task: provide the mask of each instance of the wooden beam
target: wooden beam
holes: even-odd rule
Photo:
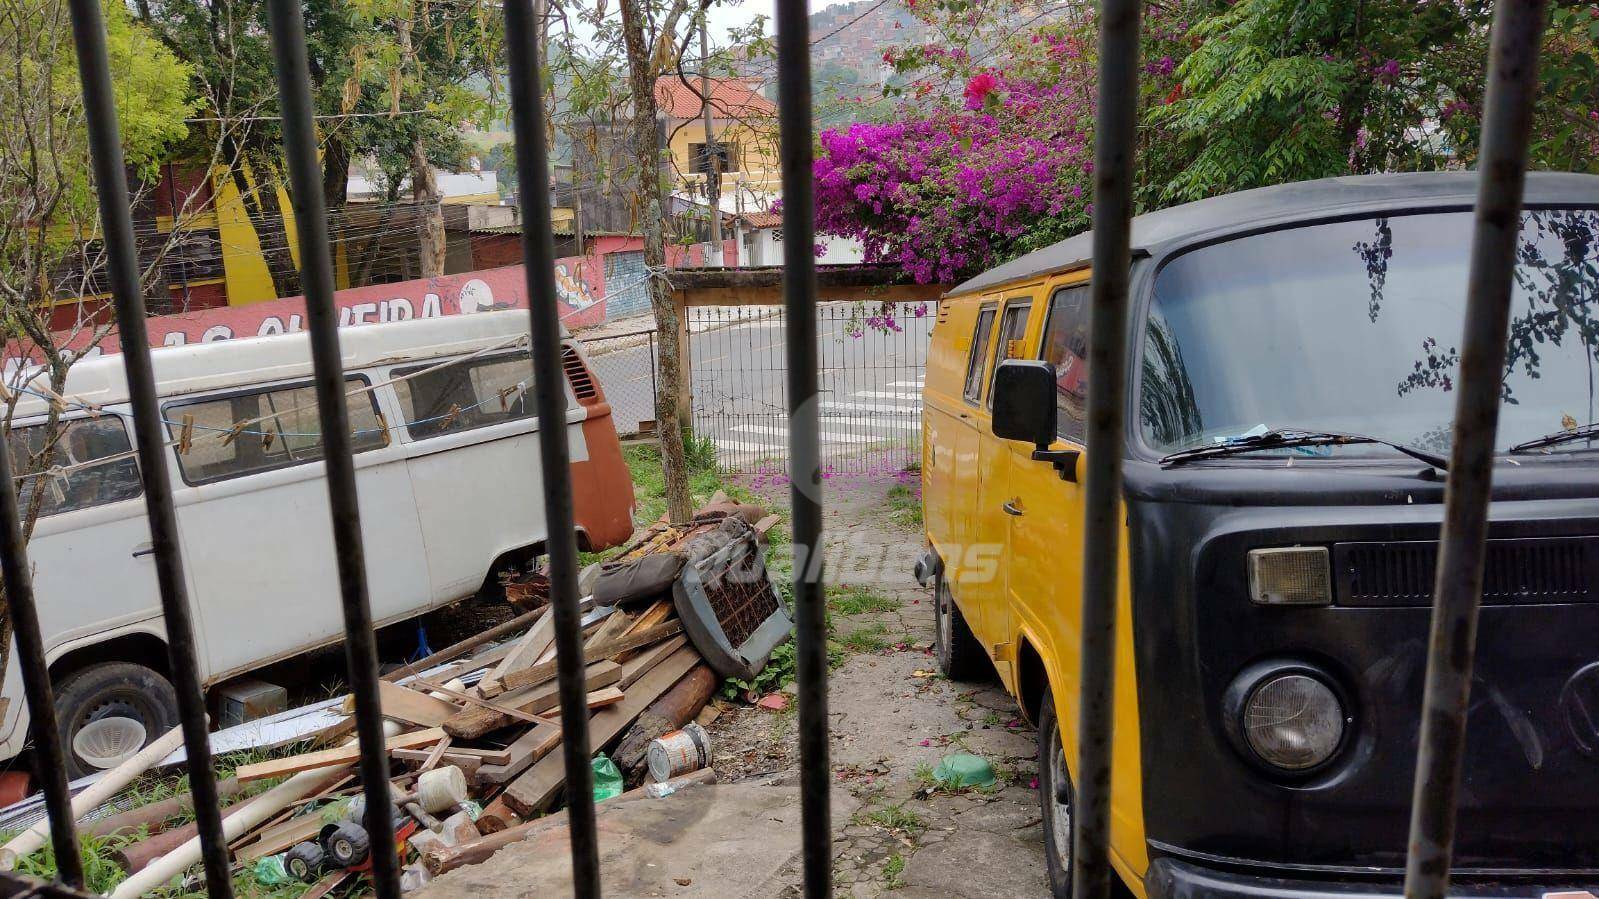
[[[628,691],[622,701],[593,715],[590,721],[590,746],[595,747],[604,746],[626,729],[646,708],[667,691],[683,676],[702,661],[700,654],[685,646],[668,659],[656,665]],[[527,816],[544,811],[559,793],[565,778],[564,758],[560,755],[547,755],[507,787],[503,795],[508,805],[520,815]]]
[[[444,730],[452,736],[463,739],[473,739],[516,722],[516,716],[489,708],[478,707],[468,709],[453,717],[444,724]],[[559,705],[557,683],[549,682],[515,694],[507,694],[496,704],[535,716]],[[593,663],[586,669],[585,688],[590,691],[615,684],[622,676],[622,667],[607,660]],[[540,727],[554,722],[539,722]]]
[[[462,710],[457,704],[388,681],[379,681],[379,692],[381,708],[384,716],[422,727],[437,727]],[[343,708],[346,713],[353,713],[353,697],[347,696]]]
[[[417,662],[408,664],[384,676],[382,680],[397,681],[413,673],[432,668],[465,655],[478,647],[507,634],[536,623],[548,607],[542,607],[502,623],[432,654]]]
[[[351,765],[360,760],[360,748],[356,742],[344,746],[241,766],[236,770],[236,779],[242,783],[336,765]],[[444,738],[446,734],[442,728],[430,728],[396,736],[387,741],[385,748],[389,750],[430,745]]]
[[[584,658],[586,663],[592,663],[669,639],[681,632],[681,621],[673,620],[620,637],[610,642],[585,649]],[[557,665],[554,660],[506,675],[502,685],[505,690],[517,690],[554,680]]]

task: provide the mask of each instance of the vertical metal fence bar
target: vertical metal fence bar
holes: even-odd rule
[[[166,431],[161,421],[146,327],[146,316],[117,113],[99,0],[70,0],[70,10],[94,174],[109,283],[113,295],[132,414],[135,440],[162,605],[172,684],[177,698],[208,892],[212,897],[232,897],[231,878],[207,733],[208,726],[167,465]]]
[[[30,734],[40,758],[36,759],[57,865],[57,880],[70,887],[82,887],[84,880],[82,861],[77,851],[64,754],[45,654],[8,447],[0,446],[0,525],[0,569],[30,717]]]
[[[1084,555],[1081,637],[1081,686],[1072,856],[1075,897],[1086,899],[1110,895],[1109,829],[1122,473],[1124,443],[1126,334],[1135,153],[1140,26],[1140,0],[1102,0],[1100,7],[1099,76],[1095,150],[1089,367]]]
[[[290,176],[290,190],[297,229],[302,284],[323,447],[346,642],[346,653],[361,756],[359,770],[369,813],[365,824],[371,841],[372,877],[379,899],[399,899],[399,863],[392,817],[388,762],[379,697],[376,642],[369,601],[350,431],[334,300],[335,287],[327,212],[321,189],[321,168],[310,88],[303,13],[298,0],[268,0],[269,28],[278,82],[285,153]]]
[[[1448,888],[1458,791],[1461,776],[1481,592],[1495,445],[1532,116],[1537,86],[1536,69],[1545,17],[1546,0],[1499,0],[1492,31],[1479,167],[1480,171],[1452,447],[1432,613],[1404,892],[1413,899],[1443,897]]]
[[[586,899],[602,895],[600,879],[577,578],[578,567],[566,421],[567,402],[561,355],[549,192],[529,189],[519,192],[523,254],[530,318],[534,387],[537,415],[555,644],[573,872],[573,894]],[[530,173],[547,173],[548,165],[537,24],[531,0],[509,0],[505,3],[506,47],[518,171]],[[677,427],[676,422],[659,422],[657,427]]]
[[[814,230],[813,135],[808,10],[806,0],[776,0],[776,23],[781,185],[783,190],[783,291],[787,380],[788,438],[794,556],[794,597],[797,632],[797,667],[804,893],[810,899],[829,899],[832,895],[829,736],[825,618],[821,544],[822,506],[819,439],[817,310]]]

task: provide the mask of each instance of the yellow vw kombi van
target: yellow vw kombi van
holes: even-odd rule
[[[1477,176],[1471,172],[1331,179],[1241,192],[1141,216],[1133,222],[1126,447],[1123,557],[1085,560],[1082,550],[1090,236],[1083,234],[962,283],[940,303],[925,378],[923,481],[928,548],[916,575],[937,588],[937,659],[952,679],[997,673],[1039,732],[1042,817],[1054,895],[1069,896],[1082,578],[1086,566],[1120,565],[1111,826],[1113,866],[1137,896],[1399,896],[1402,878],[1465,293]],[[1459,895],[1507,897],[1599,889],[1599,404],[1599,176],[1529,175],[1514,298],[1453,883]]]

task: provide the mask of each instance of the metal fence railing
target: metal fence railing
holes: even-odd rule
[[[936,310],[934,303],[827,302],[814,304],[817,331],[819,440],[824,475],[896,473],[920,461],[923,371]],[[696,435],[712,442],[721,467],[749,472],[786,472],[789,415],[785,402],[787,316],[782,308],[698,307],[690,328],[693,427]]]
[[[603,389],[618,434],[625,438],[637,434],[656,418],[655,401],[658,385],[658,349],[655,330],[650,329],[585,339],[581,333],[574,335],[584,349],[595,377]]]
[[[1546,9],[1543,0],[1501,0],[1495,15],[1465,335],[1415,790],[1406,895],[1436,898],[1447,888],[1481,574],[1516,227],[1521,202],[1537,52]],[[825,628],[820,557],[820,367],[813,230],[813,136],[807,2],[777,0],[777,66],[784,228],[786,442],[792,486],[804,894],[812,899],[832,896]],[[70,0],[111,288],[118,314],[138,448],[209,895],[230,896],[227,848],[207,746],[205,717],[151,371],[137,261],[100,0]],[[302,9],[294,0],[268,0],[269,20],[281,95],[285,151],[291,175],[321,421],[364,786],[370,808],[386,808],[389,798],[377,674],[333,307],[333,280],[308,77]],[[1115,558],[1118,539],[1125,323],[1138,67],[1139,0],[1102,0],[1095,180],[1090,408],[1087,557]],[[566,430],[540,429],[543,478],[575,896],[598,897],[600,884],[585,705]],[[1075,861],[1078,897],[1097,899],[1109,890],[1107,811],[1117,565],[1089,566],[1084,586],[1083,667]],[[82,887],[64,763],[7,455],[0,452],[0,553],[62,886]],[[538,416],[559,422],[564,406],[548,196],[530,191],[521,200]],[[518,169],[528,173],[548,170],[539,76],[540,50],[531,0],[510,0],[504,7]],[[382,899],[400,896],[393,834],[374,832],[372,881]],[[8,874],[0,883],[7,892],[33,889]]]

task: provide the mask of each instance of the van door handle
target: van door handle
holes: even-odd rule
[[[1018,500],[1012,499],[1003,503],[1003,508],[1006,513],[1013,516],[1021,516],[1025,514],[1023,509],[1017,505]]]
[[[147,543],[136,547],[130,555],[134,558],[138,558],[149,555],[153,555],[155,551],[152,543]]]

